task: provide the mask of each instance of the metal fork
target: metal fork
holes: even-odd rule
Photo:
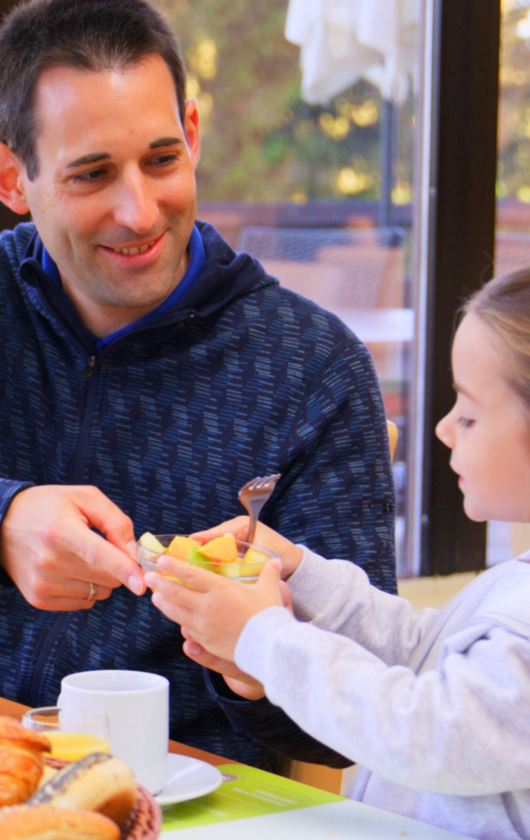
[[[238,497],[241,503],[246,509],[250,518],[249,530],[246,538],[246,542],[253,543],[258,519],[261,509],[272,493],[278,480],[281,478],[281,474],[274,474],[269,476],[255,478],[248,482],[239,490]]]

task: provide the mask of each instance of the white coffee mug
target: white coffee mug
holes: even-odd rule
[[[84,708],[104,712],[109,716],[111,753],[125,760],[134,773],[138,782],[153,793],[159,793],[165,786],[167,779],[167,761],[169,730],[169,681],[164,677],[149,672],[121,670],[102,670],[76,673],[63,678],[57,705],[63,708]]]

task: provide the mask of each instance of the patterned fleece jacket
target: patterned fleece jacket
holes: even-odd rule
[[[94,484],[132,518],[136,533],[191,533],[242,513],[236,490],[255,475],[280,472],[283,476],[263,513],[262,520],[294,541],[301,541],[322,555],[349,557],[365,569],[376,586],[395,591],[393,540],[394,502],[384,412],[369,353],[338,319],[280,286],[247,254],[235,254],[212,226],[198,222],[206,253],[206,267],[176,307],[121,336],[98,354],[92,339],[76,316],[67,317],[62,289],[50,293],[49,280],[36,257],[42,245],[32,223],[0,234],[0,524],[14,495],[30,485]],[[151,605],[149,593],[138,598],[122,586],[91,609],[66,613],[37,610],[28,604],[6,573],[0,569],[0,695],[35,707],[55,704],[63,675],[91,669],[134,669],[160,672],[170,680],[170,737],[241,761],[273,769],[279,754],[344,767],[348,762],[301,731],[269,701],[245,702],[231,693],[220,677],[204,670],[184,657],[180,629]]]

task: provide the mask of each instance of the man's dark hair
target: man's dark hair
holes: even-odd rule
[[[159,54],[167,64],[175,83],[180,117],[184,128],[186,73],[177,43],[169,26],[161,15],[144,0],[30,0],[16,7],[5,19],[0,29],[0,141],[9,146],[25,164],[28,176],[32,181],[38,174],[38,161],[36,150],[38,128],[35,110],[35,92],[40,75],[47,67],[64,66],[90,71],[120,69],[137,64],[148,54]]]

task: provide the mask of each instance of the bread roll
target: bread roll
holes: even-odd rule
[[[4,840],[120,840],[120,831],[117,825],[108,818],[100,814],[86,811],[78,811],[72,812],[45,806],[35,808],[22,807],[4,812],[0,811],[0,837]]]
[[[14,718],[0,717],[0,807],[6,806],[25,802],[33,793],[37,787],[43,772],[45,753],[51,752],[51,744],[48,738],[38,733],[26,729]]]
[[[53,778],[39,789],[28,801],[28,805],[46,805],[58,808],[72,810],[78,809],[96,811],[109,817],[124,829],[136,804],[137,792],[137,784],[131,770],[122,759],[103,753],[93,753],[73,764],[68,765],[57,772]]]

